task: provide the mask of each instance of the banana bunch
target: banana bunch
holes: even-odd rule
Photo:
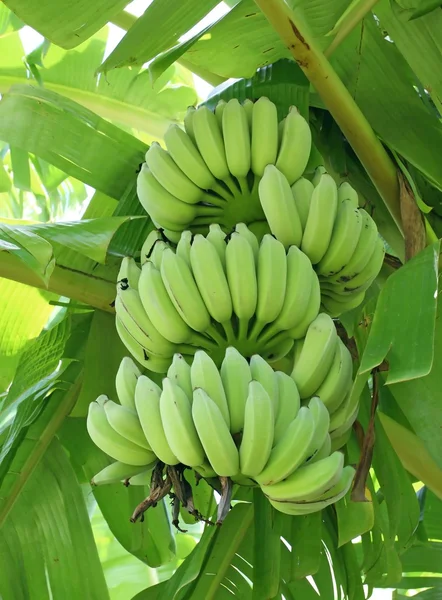
[[[301,177],[307,165],[311,148],[311,132],[308,124],[295,107],[291,108],[284,120],[279,124],[276,106],[265,96],[255,102],[247,101],[243,105],[235,98],[226,102],[221,100],[213,112],[204,106],[197,109],[190,107],[184,120],[184,130],[177,125],[170,126],[164,137],[166,150],[157,143],[152,144],[146,154],[145,161],[138,176],[137,189],[139,200],[158,228],[162,228],[169,239],[176,243],[180,237],[180,232],[189,229],[194,233],[207,233],[209,224],[218,223],[227,231],[233,228],[236,223],[243,222],[256,225],[256,229],[267,231],[264,213],[258,198],[258,185],[267,165],[275,165],[291,185]]]
[[[383,241],[371,216],[359,206],[357,193],[348,183],[344,183],[338,188],[332,177],[322,168],[318,169],[312,182],[302,176],[292,184],[277,166],[270,164],[265,167],[264,174],[259,184],[259,198],[271,231],[284,246],[296,245],[307,255],[319,276],[321,287],[322,309],[333,317],[358,306],[363,301],[366,291],[380,271],[385,253]]]
[[[138,362],[150,370],[165,374],[175,352],[182,353],[189,361],[198,348],[203,348],[220,364],[226,346],[234,345],[246,358],[259,353],[270,362],[281,359],[292,349],[295,339],[302,338],[319,311],[321,299],[319,281],[308,257],[294,245],[285,250],[282,243],[267,233],[260,241],[244,223],[239,223],[227,237],[218,224],[211,224],[207,236],[184,231],[175,249],[163,240],[159,231],[151,231],[141,250],[141,269],[131,257],[123,259],[118,277],[116,302],[116,327],[123,342]]]
[[[156,461],[172,466],[182,465],[193,469],[205,478],[231,478],[234,482],[261,486],[263,491],[278,510],[300,514],[319,510],[344,496],[352,481],[353,470],[343,465],[343,455],[336,451],[332,452],[331,419],[327,405],[316,395],[304,402],[295,378],[281,372],[275,372],[261,356],[253,354],[249,363],[233,346],[226,349],[220,370],[204,350],[197,351],[190,366],[180,354],[175,354],[161,387],[140,373],[131,359],[123,359],[117,376],[118,392],[123,403],[119,405],[102,396],[90,405],[87,427],[92,440],[103,450],[118,461],[105,468],[92,480],[95,485],[129,479],[130,483],[145,482]],[[312,354],[314,348],[312,344],[307,351]],[[336,387],[339,378],[334,377]],[[300,359],[307,360],[301,353]]]

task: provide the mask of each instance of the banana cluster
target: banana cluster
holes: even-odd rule
[[[90,407],[87,423],[89,434],[96,445],[117,461],[96,475],[92,481],[96,485],[123,480],[145,484],[157,460],[169,466],[184,465],[195,470],[204,478],[223,477],[240,484],[260,486],[275,508],[290,514],[304,514],[319,510],[341,498],[348,490],[353,478],[353,468],[344,466],[343,454],[333,449],[331,413],[317,395],[304,402],[294,375],[276,371],[259,355],[252,356],[249,363],[234,347],[228,347],[219,370],[206,352],[198,350],[190,366],[180,354],[175,354],[161,387],[142,374],[130,358],[123,359],[116,378],[116,386],[120,405],[101,395]]]
[[[218,224],[211,224],[207,236],[184,231],[175,249],[162,238],[161,232],[154,230],[148,237],[141,250],[141,270],[132,258],[123,259],[118,277],[116,302],[116,327],[123,342],[138,362],[150,370],[161,373],[166,372],[174,354],[179,352],[189,359],[199,347],[205,349],[219,365],[227,346],[235,346],[246,358],[258,353],[271,362],[281,359],[293,348],[294,340],[302,338],[319,311],[321,299],[319,281],[308,257],[296,245],[287,248],[270,234],[265,234],[260,242],[245,224],[239,223],[227,237]]]
[[[319,276],[323,310],[335,317],[357,306],[363,301],[366,291],[378,274],[382,266],[385,252],[383,240],[379,235],[374,221],[364,209],[358,207],[358,193],[346,182],[338,187],[332,177],[322,168],[318,169],[312,182],[304,177],[298,178],[291,186],[283,172],[273,165],[267,165],[259,185],[259,198],[271,231],[286,247],[296,245],[308,256]]]
[[[174,124],[165,133],[164,140],[167,150],[156,143],[152,144],[146,154],[145,161],[138,176],[137,189],[139,200],[158,228],[164,229],[166,236],[175,243],[179,241],[180,233],[188,228],[194,233],[207,233],[209,223],[219,223],[227,232],[240,222],[248,223],[254,231],[263,233],[268,231],[263,210],[258,197],[258,185],[267,164],[275,165],[283,173],[290,185],[301,177],[307,165],[311,148],[311,132],[308,124],[295,107],[291,108],[285,119],[279,124],[276,106],[265,96],[253,103],[249,101],[243,105],[235,98],[226,102],[221,100],[213,112],[204,106],[197,109],[190,107],[184,121],[185,130]]]

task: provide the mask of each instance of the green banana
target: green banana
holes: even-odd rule
[[[162,262],[163,254],[166,249],[170,249],[170,245],[164,241],[160,240],[155,244],[153,248],[150,256],[149,261],[152,262],[156,269],[160,270]]]
[[[151,254],[156,243],[160,241],[164,241],[162,233],[157,229],[153,229],[147,236],[142,246],[140,254],[140,258],[141,266],[150,258]],[[138,284],[139,278],[138,276],[136,289],[138,289]],[[139,274],[141,276],[141,269]]]
[[[252,380],[249,385],[248,395],[245,407],[244,425],[241,443],[239,450],[240,466],[241,474],[249,477],[253,477],[260,474],[264,468],[270,455],[273,443],[274,431],[274,412],[273,401],[262,385],[259,382]]]
[[[129,482],[130,486],[149,486],[151,482],[152,476],[152,468],[151,468],[144,471],[133,476],[129,479]]]
[[[273,404],[275,414],[277,414],[279,404],[278,385],[273,368],[272,368],[262,356],[255,354],[250,358],[250,368],[252,379],[260,383],[268,394]]]
[[[117,283],[124,287],[127,284],[131,288],[138,290],[138,284],[141,273],[141,270],[138,266],[135,261],[132,257],[124,257],[122,260],[117,278]]]
[[[250,134],[247,116],[244,108],[235,97],[226,102],[222,115],[222,129],[227,163],[230,173],[237,178],[243,191],[247,191],[247,185],[246,178],[250,168],[251,159],[250,140]]]
[[[235,231],[246,239],[249,243],[252,248],[254,259],[257,264],[259,248],[259,244],[258,240],[256,236],[249,228],[245,223],[237,223],[235,227]]]
[[[215,178],[222,180],[229,180],[231,177],[227,162],[225,149],[222,134],[219,126],[215,114],[206,107],[202,106],[193,113],[192,123],[196,144],[201,155],[209,170]]]
[[[136,383],[141,374],[141,372],[135,362],[129,357],[123,357],[116,374],[115,384],[117,395],[121,405],[131,409],[135,409],[135,402],[134,398]]]
[[[230,417],[230,430],[233,434],[238,433],[243,430],[244,424],[244,414],[248,393],[249,384],[252,378],[250,367],[246,359],[233,347],[228,347],[225,352],[225,356],[221,365],[220,374],[227,401],[228,410]]]
[[[359,206],[358,194],[356,190],[347,182],[343,182],[338,188],[338,200],[341,202],[348,200],[352,203],[353,207],[357,209]]]
[[[194,106],[189,106],[187,110],[186,114],[184,118],[184,125],[185,131],[194,143],[196,144],[196,142],[193,124],[193,120],[196,110]]]
[[[191,382],[191,368],[184,358],[182,354],[178,353],[174,354],[172,362],[167,372],[167,377],[180,387],[186,393],[187,397],[191,399],[193,394],[193,390]]]
[[[224,271],[226,271],[226,249],[227,245],[226,234],[222,230],[219,224],[209,224],[209,232],[206,237],[207,241],[208,241],[213,245],[217,252],[221,261]]]
[[[254,103],[251,99],[247,98],[243,101],[242,105],[246,114],[249,130],[251,131],[252,126],[253,110]]]
[[[278,409],[275,415],[274,440],[274,446],[280,441],[290,424],[296,417],[300,409],[300,396],[295,382],[290,376],[280,371],[276,371],[275,375],[278,385],[278,399],[279,397]]]
[[[200,388],[204,390],[218,407],[228,427],[230,427],[230,418],[227,400],[220,372],[213,361],[205,351],[199,349],[195,354],[190,370],[192,389]]]
[[[309,449],[309,454],[313,457],[323,445],[328,435],[330,420],[329,412],[321,400],[316,396],[310,399],[310,401],[308,405],[314,420],[315,434]]]
[[[352,375],[353,367],[351,355],[348,349],[339,338],[332,364],[324,380],[315,392],[327,408],[331,414],[338,409],[346,397],[352,385]]]
[[[296,107],[292,106],[287,115],[283,127],[282,138],[278,153],[277,159],[275,164],[277,169],[281,171],[291,185],[302,176],[306,168],[310,155],[312,139],[311,132],[308,122],[302,116]]]
[[[217,104],[214,111],[215,115],[217,119],[220,130],[222,131],[222,121],[224,110],[227,104],[226,100],[220,99]]]
[[[177,244],[176,251],[177,256],[181,258],[187,263],[189,267],[191,266],[190,255],[190,250],[192,242],[193,236],[192,231],[186,230],[182,232],[180,239]]]
[[[295,340],[305,337],[309,326],[319,313],[321,302],[321,291],[319,281],[316,275],[312,279],[312,284],[308,304],[308,308],[303,318],[299,324],[291,328],[286,332]]]
[[[198,388],[194,390],[192,409],[192,414],[193,420],[205,453],[213,470],[220,476],[229,477],[239,474],[239,457],[238,452],[223,415],[218,406],[203,389]]]
[[[103,405],[104,410],[108,421],[112,428],[118,433],[125,438],[141,447],[151,451],[152,450],[147,441],[140,424],[136,411],[132,409],[122,406],[108,399]]]
[[[307,179],[301,176],[291,187],[291,190],[300,220],[302,229],[304,232],[307,221],[310,208],[311,200],[313,194],[314,188],[313,184]]]
[[[166,373],[171,358],[153,354],[146,350],[129,332],[117,315],[115,322],[117,332],[121,340],[128,350],[141,365],[152,371],[159,373]]]
[[[138,380],[135,392],[135,402],[136,408],[142,429],[148,442],[156,456],[164,463],[168,465],[174,465],[179,464],[179,460],[172,451],[166,438],[161,417],[160,406],[161,388],[146,376],[141,376]]]
[[[115,483],[119,483],[145,471],[146,467],[145,465],[139,466],[133,466],[117,461],[108,465],[104,468],[92,478],[91,483],[92,486],[100,486]]]
[[[278,118],[276,105],[267,98],[263,96],[258,99],[253,105],[252,114],[251,141],[251,167],[254,174],[259,177],[263,176],[265,167],[269,164],[275,164],[278,150]]]

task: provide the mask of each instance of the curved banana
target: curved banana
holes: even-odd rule
[[[193,391],[191,380],[191,368],[184,358],[182,354],[177,353],[174,354],[172,362],[167,372],[167,377],[181,388],[186,394],[189,399],[192,399]]]
[[[228,284],[221,260],[217,251],[211,243],[201,234],[197,234],[194,239],[190,252],[191,265],[195,279],[207,309],[212,318],[219,323],[224,323],[231,320],[233,307]]]
[[[141,376],[138,380],[135,392],[135,404],[142,429],[147,440],[153,451],[160,461],[168,465],[174,465],[179,464],[179,460],[172,451],[167,441],[161,417],[160,406],[161,388],[146,376]]]
[[[187,263],[189,267],[191,266],[190,257],[190,250],[193,238],[192,231],[186,230],[182,232],[175,251],[177,255],[181,258]]]
[[[314,394],[323,382],[332,364],[338,341],[338,335],[333,321],[329,316],[324,313],[320,313],[309,327],[301,349],[299,357],[295,362],[294,368],[291,375],[295,381],[302,399],[308,398]]]
[[[353,207],[357,209],[359,206],[358,192],[347,182],[343,182],[338,188],[338,200],[341,202],[348,200],[352,203]]]
[[[361,292],[366,290],[370,286],[381,270],[385,254],[385,250],[384,243],[381,237],[378,237],[375,243],[373,252],[371,252],[368,264],[360,272],[350,279],[347,279],[342,287],[344,292]]]
[[[306,501],[314,500],[319,496],[335,485],[341,477],[344,466],[344,455],[340,452],[336,452],[328,457],[317,462],[299,468],[283,481],[270,485],[261,485],[261,488],[265,495],[273,500],[280,501]]]
[[[122,406],[108,399],[103,405],[106,416],[109,423],[114,430],[125,438],[141,447],[150,451],[152,450],[147,441],[140,424],[136,411],[132,409]]]
[[[300,220],[302,229],[304,232],[307,221],[312,197],[314,189],[314,185],[307,179],[301,176],[291,187],[292,193]]]
[[[168,248],[163,253],[163,259],[161,265],[161,276],[169,297],[173,304],[176,310],[183,320],[193,330],[200,332],[206,331],[210,325],[210,317],[192,274],[191,270],[185,261],[175,253],[172,249]]]
[[[195,205],[184,202],[169,193],[157,180],[146,164],[143,164],[142,168],[137,178],[137,195],[143,207],[149,215],[163,227],[173,230],[183,229],[197,217],[197,209]]]
[[[345,200],[338,205],[337,215],[331,238],[330,243],[323,257],[317,265],[317,272],[325,277],[335,274],[342,270],[352,257],[358,243],[362,228],[362,218],[358,209],[355,209],[351,200]]]
[[[309,212],[302,239],[301,249],[310,259],[314,265],[320,262],[324,256],[329,246],[336,217],[338,203],[337,196],[337,186],[330,174],[324,173],[321,177],[313,192],[311,199]]]
[[[146,467],[145,465],[141,466],[134,466],[117,461],[108,465],[95,475],[90,482],[92,486],[98,486],[121,482],[145,471]]]
[[[275,414],[277,414],[279,404],[278,385],[273,368],[272,368],[262,356],[255,354],[250,358],[250,368],[252,379],[260,383],[268,394],[273,404]]]
[[[208,168],[215,178],[222,180],[229,180],[231,177],[227,162],[225,149],[222,134],[215,114],[206,107],[202,106],[193,113],[192,123],[196,144],[201,155]]]
[[[140,254],[140,258],[141,266],[150,258],[151,254],[156,243],[160,241],[164,241],[163,237],[162,232],[157,229],[153,229],[147,236],[142,246]],[[138,288],[138,283],[139,277],[138,277],[136,290]],[[141,275],[141,269],[140,272]]]
[[[87,420],[87,430],[93,442],[104,452],[116,460],[134,466],[148,465],[155,460],[155,456],[151,451],[147,450],[128,440],[115,431],[108,422],[104,408],[96,402],[90,402]]]
[[[294,345],[294,339],[284,333],[285,338],[281,339],[276,339],[280,336],[276,336],[275,340],[272,344],[272,340],[266,345],[261,353],[267,362],[273,365],[274,363],[279,361],[287,355],[292,349]]]
[[[117,278],[117,283],[123,287],[127,284],[131,288],[138,290],[138,284],[141,273],[141,269],[140,268],[132,257],[124,257],[122,260]]]
[[[202,350],[198,350],[195,354],[190,370],[192,389],[200,388],[204,390],[218,407],[228,427],[230,427],[230,418],[226,395],[220,373],[213,360],[209,357],[207,353]]]
[[[129,479],[129,485],[132,486],[149,486],[151,482],[152,476],[152,468],[150,468],[146,470],[133,476]]]
[[[217,119],[220,130],[222,131],[222,125],[223,113],[227,103],[224,99],[220,99],[217,104],[214,111],[215,115]]]
[[[287,260],[284,246],[270,234],[265,234],[260,244],[257,265],[257,296],[256,319],[255,324],[252,330],[251,337],[258,336],[264,326],[275,321],[281,312],[285,300],[287,276]]]
[[[203,389],[197,387],[194,391],[192,410],[192,415],[194,424],[205,453],[213,470],[220,476],[229,477],[239,474],[239,458],[238,451],[232,438],[228,427],[222,414],[217,405]]]
[[[312,140],[311,131],[308,123],[301,115],[296,107],[292,106],[289,111],[285,119],[282,132],[282,138],[276,162],[276,166],[284,175],[291,186],[304,172],[308,162],[310,154]]]
[[[121,405],[131,409],[135,409],[135,402],[134,397],[136,384],[138,379],[141,375],[141,372],[135,362],[129,357],[123,357],[116,374],[115,384],[117,395]]]
[[[263,176],[265,167],[269,164],[275,164],[278,151],[278,118],[276,105],[263,95],[253,104],[252,113],[251,142],[251,167],[254,174],[259,177]]]
[[[237,335],[238,339],[244,339],[247,337],[249,321],[255,313],[257,301],[257,288],[256,267],[252,248],[247,239],[242,235],[234,231],[227,244],[226,253],[226,271],[233,309],[239,321],[239,330]]]
[[[205,163],[190,136],[177,125],[174,124],[169,126],[164,136],[164,140],[168,151],[175,162],[184,174],[197,186],[203,190],[211,189],[215,183],[215,179]]]
[[[260,474],[264,468],[270,455],[273,443],[274,433],[274,413],[273,402],[269,395],[260,383],[252,380],[249,385],[249,389],[245,409],[244,426],[241,443],[239,448],[240,468],[241,474],[249,477],[253,477]]]
[[[309,448],[309,452],[310,456],[314,456],[324,444],[328,435],[330,420],[330,416],[329,412],[321,400],[316,396],[310,400],[308,405],[314,420],[315,433],[311,444]]]
[[[339,294],[324,290],[321,298],[324,311],[334,318],[339,316],[343,313],[358,307],[363,301],[365,297],[365,290],[349,294],[344,296]]]
[[[167,441],[174,455],[184,464],[191,467],[196,467],[204,462],[205,455],[192,419],[192,408],[191,401],[180,387],[172,382],[168,377],[163,380],[163,388],[160,399],[160,410],[162,423]]]
[[[286,249],[292,245],[300,246],[302,238],[302,230],[300,218],[295,203],[289,183],[285,176],[273,165],[266,165],[263,176],[259,183],[258,189],[260,202],[271,231]]]
[[[186,132],[194,143],[196,144],[194,131],[193,124],[193,118],[196,111],[196,110],[194,106],[189,106],[186,112],[186,114],[184,118],[184,127]]]
[[[332,365],[323,382],[318,388],[315,393],[321,400],[327,408],[330,413],[336,411],[345,399],[352,385],[353,365],[351,355],[349,351],[339,337]]]
[[[152,262],[156,269],[160,270],[162,262],[163,254],[166,249],[170,249],[170,244],[169,244],[161,240],[155,244],[153,248],[150,256],[149,261]]]
[[[323,444],[316,450],[312,456],[305,461],[304,465],[311,464],[329,456],[332,452],[332,442],[331,437],[329,433],[326,434]]]
[[[209,224],[209,232],[205,238],[213,245],[217,252],[222,263],[225,272],[226,269],[226,248],[227,244],[226,235],[222,230],[219,224]]]
[[[239,433],[244,428],[244,414],[248,393],[249,384],[252,379],[250,367],[246,359],[233,347],[228,347],[225,352],[225,356],[221,365],[220,374],[227,401],[228,410],[230,417],[230,430],[232,434]]]
[[[170,363],[170,358],[153,354],[146,350],[130,333],[117,315],[115,322],[117,332],[121,340],[128,350],[141,365],[152,371],[159,373],[165,373]]]
[[[289,425],[286,430],[272,450],[268,461],[262,472],[253,478],[261,485],[270,485],[281,481],[285,479],[292,473],[305,461],[308,456],[308,451],[314,435],[314,421],[311,411],[306,407],[301,407],[296,417]]]
[[[319,281],[316,275],[312,279],[312,286],[310,291],[310,295],[308,303],[308,308],[301,322],[294,327],[289,329],[287,333],[295,340],[305,337],[309,326],[319,313],[321,302],[321,291]]]
[[[252,248],[253,253],[256,263],[258,259],[259,245],[258,240],[256,236],[249,228],[245,223],[237,223],[235,227],[235,231],[246,239],[249,243]]]
[[[242,105],[246,114],[249,130],[251,130],[252,126],[253,111],[254,101],[248,98],[247,98],[243,101]]]
[[[244,108],[239,102],[237,98],[232,98],[227,103],[224,108],[222,115],[222,129],[227,163],[230,173],[236,177],[241,183],[241,188],[243,188],[244,181],[250,169],[251,156],[250,145],[250,134],[247,116]]]
[[[123,291],[119,290],[115,302],[116,313],[125,327],[129,332],[138,342],[142,346],[147,350],[159,356],[169,356],[174,352],[175,346],[172,342],[166,339],[155,327],[144,309],[139,293],[130,288]]]
[[[194,204],[200,201],[203,193],[200,187],[196,186],[178,166],[170,154],[160,146],[158,142],[153,142],[145,155],[145,161],[151,172],[158,182],[171,194],[180,200],[190,204]]]
[[[275,415],[274,438],[274,446],[280,441],[290,424],[296,417],[300,409],[300,396],[295,382],[290,376],[280,371],[276,371],[275,376],[278,386],[278,399],[279,397],[278,409]]]
[[[163,337],[174,343],[178,344],[187,342],[191,337],[191,331],[176,309],[169,296],[161,276],[160,272],[150,261],[143,265],[139,285],[140,299],[147,314],[155,327]]]

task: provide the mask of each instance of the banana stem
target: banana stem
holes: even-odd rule
[[[247,335],[248,331],[249,319],[245,319],[243,318],[239,320],[238,333],[237,337],[238,341],[246,340],[248,336]]]
[[[242,177],[243,178],[237,178],[240,188],[242,195],[247,196],[251,193],[250,192],[248,184],[247,179]]]
[[[219,347],[214,343],[209,340],[205,335],[194,332],[192,335],[191,340],[189,340],[191,345],[195,346],[199,346],[207,350],[212,351],[210,350],[215,350]]]
[[[400,205],[399,187],[396,167],[360,109],[345,86],[324,55],[318,48],[287,4],[282,0],[254,0],[279,36],[322,99],[325,105],[347,139],[376,187],[399,229],[403,235]]]
[[[230,191],[233,197],[234,197],[238,196],[239,192],[239,188],[238,187],[235,183],[233,177],[229,175],[226,179],[222,181],[226,184]]]
[[[265,323],[263,323],[257,320],[256,319],[253,325],[249,336],[248,337],[249,341],[252,343],[256,342],[258,337],[260,334],[265,325]]]
[[[218,331],[214,325],[212,325],[207,329],[206,333],[215,341],[218,346],[224,346],[226,342],[226,341]]]
[[[235,340],[235,335],[231,321],[230,320],[221,324],[226,334],[227,342],[228,344],[232,344]]]
[[[205,193],[204,193],[202,197],[202,201],[214,206],[224,209],[227,203],[228,202],[224,199],[215,194]]]
[[[54,293],[58,295],[67,297],[91,307],[114,313],[113,302],[116,295],[115,283],[105,279],[60,265],[56,265],[46,287],[43,282],[37,275],[15,256],[7,252],[0,252],[0,276],[14,281]]]
[[[223,186],[217,181],[215,181],[212,187],[213,192],[214,192],[228,202],[232,200],[233,198],[232,194],[225,190]]]

